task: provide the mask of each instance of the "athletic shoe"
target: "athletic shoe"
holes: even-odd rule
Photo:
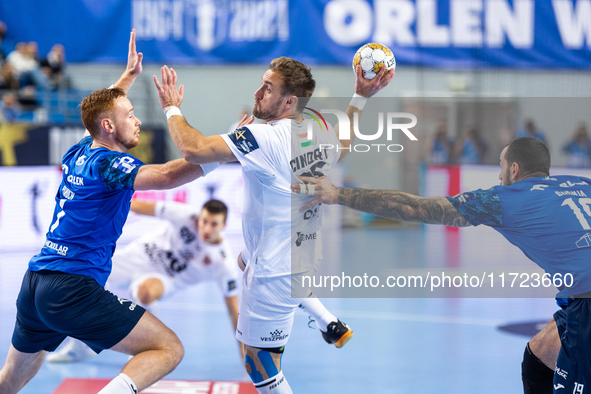
[[[353,331],[344,323],[339,320],[336,322],[332,322],[328,325],[326,333],[321,330],[321,334],[325,341],[329,344],[334,344],[338,348],[342,347],[350,340],[353,335]]]
[[[63,346],[55,352],[49,354],[46,359],[49,362],[60,363],[58,362],[64,363],[80,361],[86,359],[91,358],[97,355],[93,350],[84,343],[76,339],[72,338],[68,338]]]

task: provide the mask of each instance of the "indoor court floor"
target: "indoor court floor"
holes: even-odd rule
[[[317,329],[308,328],[308,316],[298,309],[290,340],[284,354],[282,367],[294,393],[454,393],[522,393],[520,364],[528,337],[498,329],[507,325],[548,321],[557,308],[554,299],[462,298],[333,298],[322,300],[331,311],[354,330],[354,337],[342,350],[326,344]],[[186,353],[184,360],[167,378],[177,380],[250,381],[243,367],[224,302],[215,284],[206,284],[185,290],[160,303],[155,314],[178,334],[185,347]],[[461,239],[453,245],[453,253],[441,253],[436,250],[450,240],[449,230],[439,227],[417,227],[346,229],[341,232],[342,252],[345,256],[356,254],[349,239],[367,239],[364,248],[365,263],[381,259],[380,246],[388,242],[391,248],[400,248],[400,256],[409,256],[420,250],[418,264],[442,266],[460,266],[476,252],[479,258],[492,264],[502,255],[503,264],[530,264],[516,248],[489,229],[462,229],[453,236]],[[111,378],[117,375],[127,359],[126,355],[105,351],[97,357],[73,364],[44,364],[38,374],[20,393],[26,394],[51,394],[65,378]],[[0,251],[0,359],[5,360],[15,320],[15,301],[27,263],[36,250]],[[177,393],[203,393],[199,390],[181,389],[157,392]],[[534,324],[521,326],[530,335],[536,331]],[[488,253],[486,248],[495,249],[495,253]],[[478,247],[479,242],[486,244],[485,248]]]

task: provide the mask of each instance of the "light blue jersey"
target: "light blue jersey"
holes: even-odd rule
[[[33,271],[48,270],[90,276],[103,286],[111,272],[111,258],[129,212],[131,198],[134,192],[133,184],[139,168],[144,164],[131,155],[102,148],[91,149],[92,137],[86,137],[67,151],[62,160],[63,179],[56,196],[56,206],[45,243],[40,253],[32,258],[28,268]]]
[[[582,294],[591,291],[591,179],[572,176],[555,176],[530,178],[516,182],[510,186],[496,186],[487,190],[478,190],[447,198],[454,207],[473,225],[485,224],[492,227],[500,233],[510,242],[522,250],[524,254],[551,275],[558,274],[564,275],[570,273],[574,278],[572,287],[559,287],[558,297],[564,298]]]

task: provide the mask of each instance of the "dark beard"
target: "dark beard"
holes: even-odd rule
[[[509,183],[504,185],[502,186],[510,186],[512,183],[510,177],[510,168],[506,171],[505,176],[505,182]]]
[[[254,107],[252,112],[255,117],[259,119],[267,121],[275,119],[279,116],[281,104],[282,104],[282,101],[279,101],[276,106],[272,107],[265,111],[261,111],[257,106]]]

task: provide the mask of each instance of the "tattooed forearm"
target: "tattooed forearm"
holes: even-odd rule
[[[472,226],[451,204],[445,197],[420,197],[405,193],[396,191],[374,190],[347,188],[338,188],[338,204],[346,206],[353,209],[396,220],[426,223],[431,224],[443,224],[448,226],[459,227]]]

